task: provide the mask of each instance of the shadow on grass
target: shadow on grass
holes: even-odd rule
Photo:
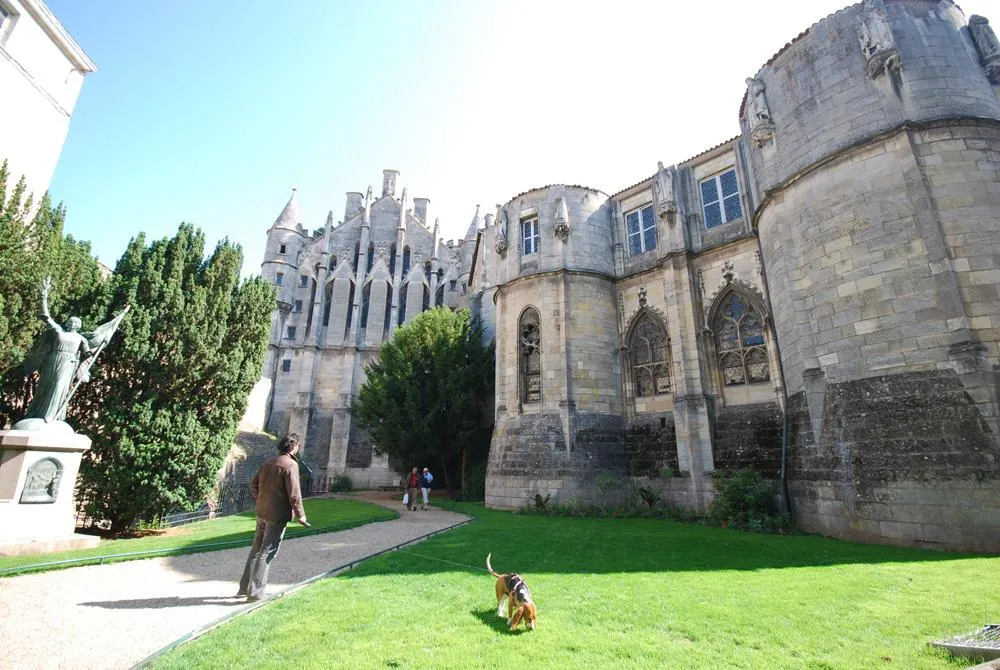
[[[525,632],[531,632],[520,626],[517,631],[510,631],[509,627],[506,623],[506,619],[501,617],[497,616],[495,608],[486,608],[488,609],[472,610],[470,613],[488,627],[500,633],[513,635]]]
[[[478,521],[437,537],[372,560],[343,575],[347,580],[375,574],[429,574],[458,571],[485,572],[485,556],[491,551],[493,568],[500,572],[576,574],[707,571],[745,571],[859,564],[953,561],[985,556],[847,542],[813,535],[770,535],[657,519],[633,518],[574,518],[526,515],[486,509],[482,505],[442,502],[440,507],[478,517]]]

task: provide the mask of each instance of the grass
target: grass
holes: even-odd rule
[[[111,562],[145,557],[135,556],[100,560],[108,555],[171,550],[173,555],[229,548],[251,544],[255,528],[255,517],[252,511],[247,513],[192,523],[147,536],[127,539],[103,540],[96,548],[20,556],[0,557],[0,574],[7,576],[18,573],[18,568],[34,571],[72,567],[90,562]],[[398,514],[379,506],[362,501],[312,498],[304,501],[306,515],[312,525],[311,530],[293,523],[288,526],[286,537],[322,532],[326,529],[335,530],[371,522],[397,518]],[[85,562],[34,569],[28,566],[70,559],[90,559]],[[217,543],[230,543],[220,547],[202,547]]]
[[[818,669],[966,667],[927,642],[976,628],[999,617],[1000,557],[982,557],[847,543],[820,537],[763,535],[655,519],[589,519],[518,515],[447,502],[449,508],[478,515],[480,521],[366,562],[354,570],[281,599],[158,658],[152,667],[163,669],[248,667],[341,668],[785,668]],[[540,609],[537,631],[510,633],[495,615],[492,579],[481,569],[490,550],[496,570],[517,571],[525,578]]]

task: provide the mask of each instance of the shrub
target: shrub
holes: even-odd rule
[[[759,473],[751,469],[742,469],[727,473],[717,473],[716,478],[716,495],[709,509],[708,519],[714,523],[737,528],[757,530],[778,530],[790,527],[790,520],[780,514],[776,502],[776,491],[771,483],[763,481]]]
[[[646,486],[638,488],[638,493],[643,502],[651,509],[660,500],[661,496],[658,492],[651,488]]]
[[[349,476],[345,474],[338,474],[334,476],[331,486],[331,492],[345,492],[353,490],[353,484]]]

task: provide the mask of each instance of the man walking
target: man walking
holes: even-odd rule
[[[300,439],[296,433],[289,433],[278,444],[279,454],[268,459],[262,464],[250,484],[250,492],[256,502],[256,530],[254,539],[239,586],[238,597],[247,596],[247,603],[259,600],[264,596],[270,564],[277,554],[287,524],[293,517],[303,525],[308,526],[301,498],[298,461],[294,458],[298,451]]]
[[[428,509],[428,498],[432,480],[433,480],[433,476],[427,467],[424,466],[421,477],[421,491],[423,504],[421,509],[426,510]]]

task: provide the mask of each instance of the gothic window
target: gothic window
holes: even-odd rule
[[[356,272],[358,268],[358,264],[360,253],[360,242],[358,242],[355,247],[354,258],[352,268]]]
[[[521,395],[523,403],[539,403],[541,399],[540,338],[539,313],[533,308],[529,308],[522,314],[519,324],[519,353],[521,377]]]
[[[347,305],[347,314],[345,330],[345,338],[349,335],[352,322],[354,305],[353,305],[355,290],[354,282],[350,282],[349,289],[349,293]]]
[[[393,290],[391,284],[386,284],[385,312],[384,315],[384,326],[383,324],[384,331],[389,331],[391,327],[391,307]]]
[[[730,169],[716,176],[705,180],[700,183],[705,228],[711,228],[736,219],[742,217],[738,182],[735,169]]]
[[[654,250],[657,244],[655,220],[653,207],[651,204],[627,213],[625,217],[628,239],[629,255],[633,256]]]
[[[389,264],[389,274],[394,277],[395,276],[396,260],[396,245],[392,244],[390,249]]]
[[[435,299],[435,306],[440,306],[444,304],[444,286],[440,285],[437,289]]]
[[[430,291],[429,287],[425,286],[423,288],[423,294],[422,311],[430,310]]]
[[[636,397],[643,397],[671,393],[668,346],[666,332],[647,314],[643,314],[633,329],[629,344],[629,352],[635,393]]]
[[[397,325],[401,326],[404,324],[407,305],[407,296],[409,284],[405,284],[400,292],[398,307],[398,312]]]
[[[537,217],[532,218],[521,221],[522,235],[522,255],[529,255],[537,252],[539,247],[539,222]]]
[[[403,263],[402,270],[402,275],[404,278],[408,275],[410,268],[410,250],[408,246],[404,248],[402,262]]]
[[[370,297],[371,285],[370,283],[363,288],[360,327],[363,328],[367,328],[369,307]]]
[[[449,283],[449,290],[451,291],[455,291],[456,289],[457,280],[450,280]]]
[[[730,386],[759,383],[769,381],[769,371],[763,321],[756,309],[744,298],[736,293],[731,293],[723,302],[714,322],[714,327],[719,363],[725,385]]]

